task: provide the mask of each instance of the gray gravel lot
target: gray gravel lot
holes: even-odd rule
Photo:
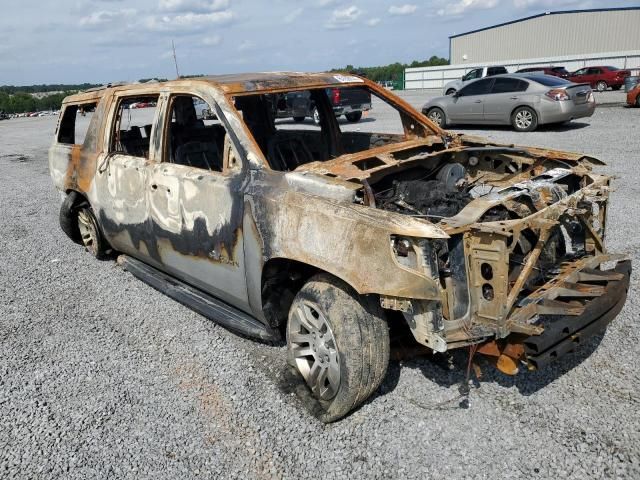
[[[636,362],[640,355],[638,275],[634,276],[627,305],[603,337],[594,338],[582,351],[541,372],[508,377],[487,369],[479,388],[472,388],[470,409],[458,408],[458,386],[464,375],[460,370],[446,370],[426,358],[391,362],[388,377],[377,394],[361,408],[339,423],[324,426],[307,413],[296,396],[283,387],[284,348],[260,344],[236,336],[148,287],[109,261],[97,261],[64,237],[57,224],[59,198],[49,180],[46,156],[57,119],[48,117],[0,121],[0,426],[0,477],[5,478],[444,478],[640,478],[640,376]],[[609,212],[608,245],[612,251],[629,253],[639,266],[640,110],[621,107],[616,93],[604,93],[610,103],[599,108],[593,117],[566,126],[519,134],[506,129],[461,131],[505,142],[586,152],[609,163],[603,170],[619,176]],[[424,103],[431,92],[409,92],[402,94],[417,107]]]

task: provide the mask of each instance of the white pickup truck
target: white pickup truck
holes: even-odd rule
[[[445,85],[444,90],[445,95],[451,95],[459,90],[470,81],[490,76],[509,73],[504,66],[491,66],[489,67],[482,67],[473,69],[468,72],[460,79],[449,82]]]

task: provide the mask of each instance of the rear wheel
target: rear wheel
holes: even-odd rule
[[[519,107],[514,110],[511,118],[511,122],[513,127],[516,131],[523,132],[528,132],[532,131],[536,129],[538,125],[538,118],[536,112],[532,109],[528,107]]]
[[[78,226],[78,203],[84,199],[75,191],[71,191],[65,198],[61,206],[59,214],[59,224],[64,233],[72,240],[76,243],[82,244],[81,235]]]
[[[295,122],[300,123],[304,121],[305,119],[305,117],[303,116],[294,116],[293,119]]]
[[[82,206],[78,212],[78,226],[82,242],[88,252],[98,259],[104,258],[110,250],[110,248],[102,233],[92,209],[88,206]]]
[[[345,114],[346,119],[350,122],[354,123],[359,121],[362,117],[363,115],[362,111],[357,111],[359,112],[352,112]]]
[[[325,422],[332,422],[342,417],[365,401],[378,387],[385,376],[389,358],[389,337],[388,328],[379,305],[353,291],[349,286],[329,275],[321,274],[313,277],[298,293],[291,306],[287,327],[288,361],[299,371],[318,404],[319,419]]]
[[[427,116],[430,120],[437,124],[440,127],[444,127],[446,124],[446,118],[445,114],[443,110],[439,108],[433,108],[428,111]]]
[[[620,90],[622,86],[620,85],[616,85],[611,87],[612,89],[612,90],[616,91]]]
[[[318,125],[320,124],[320,118],[319,113],[317,107],[314,107],[312,114],[312,117],[315,124]]]
[[[608,89],[608,84],[604,81],[599,81],[596,83],[596,87],[597,91],[602,92],[603,92]]]

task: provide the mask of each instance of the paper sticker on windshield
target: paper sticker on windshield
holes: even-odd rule
[[[338,82],[343,83],[353,83],[355,82],[360,83],[364,83],[362,79],[359,78],[354,76],[344,75],[334,75],[334,77]]]

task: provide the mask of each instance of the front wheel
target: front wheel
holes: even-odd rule
[[[604,81],[598,81],[596,84],[596,88],[598,92],[603,92],[608,89],[608,84]]]
[[[294,116],[293,119],[295,122],[300,123],[304,121],[305,119],[305,117],[303,116]]]
[[[360,296],[343,282],[328,275],[322,274],[315,276],[305,284],[293,301],[289,314],[287,330],[288,359],[301,375],[318,403],[318,417],[324,422],[332,422],[342,417],[361,404],[376,390],[384,378],[389,360],[389,332],[380,307],[370,299]]]
[[[537,128],[538,124],[538,118],[536,112],[532,109],[528,107],[518,107],[513,113],[511,118],[511,122],[513,127],[516,131],[523,132],[529,132],[533,131]]]
[[[437,125],[440,127],[444,127],[446,124],[446,118],[445,114],[443,110],[439,108],[431,108],[427,113],[427,117]]]
[[[357,122],[361,119],[363,115],[362,111],[358,111],[356,112],[352,112],[345,114],[346,119],[350,122],[353,123]]]

